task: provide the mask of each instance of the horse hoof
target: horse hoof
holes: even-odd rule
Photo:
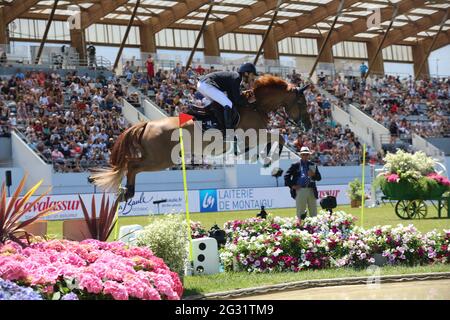
[[[128,193],[126,193],[123,198],[125,202],[130,200],[134,198],[134,194]]]
[[[268,159],[264,159],[264,162],[263,167],[266,168],[270,167],[272,163],[272,161],[269,157]]]
[[[117,196],[121,198],[121,201],[127,201],[131,199],[135,196],[135,191],[133,186],[129,187],[119,187],[119,191]]]
[[[88,179],[88,183],[92,184],[93,182],[94,184],[95,179],[91,176],[89,176]]]

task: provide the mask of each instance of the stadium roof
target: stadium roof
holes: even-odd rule
[[[388,44],[400,43],[413,44],[425,38],[432,38],[438,30],[450,7],[450,0],[374,0],[366,1],[344,0],[340,17],[337,20],[331,42],[335,43],[346,40],[370,41],[383,36],[385,30],[393,19],[392,28],[387,39]],[[286,0],[281,3],[273,30],[275,40],[280,41],[287,37],[296,36],[320,38],[328,32],[337,13],[341,0]],[[229,32],[264,34],[277,6],[278,0],[216,0],[208,23],[209,27],[214,28],[216,36],[220,37]],[[200,29],[211,0],[141,0],[133,25],[151,25],[155,33],[167,27],[196,30]],[[54,18],[56,20],[66,20],[81,10],[82,30],[95,23],[128,25],[137,0],[75,0],[69,1],[59,0]],[[53,7],[55,0],[0,0],[0,6],[3,10],[4,22],[9,23],[18,18],[48,19]],[[368,16],[372,14],[373,10],[380,10],[382,24],[378,27],[367,28]],[[450,19],[447,19],[441,31],[446,35],[450,33]]]

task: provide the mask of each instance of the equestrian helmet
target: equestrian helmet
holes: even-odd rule
[[[252,73],[256,75],[257,75],[257,71],[255,65],[252,63],[246,63],[242,65],[241,66],[239,69],[239,73],[243,73],[247,72],[248,73]]]

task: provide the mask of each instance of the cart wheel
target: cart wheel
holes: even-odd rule
[[[408,200],[399,200],[395,206],[395,212],[398,217],[402,219],[411,219],[409,208],[410,201]]]
[[[443,199],[441,202],[441,213],[444,214],[447,212],[448,212],[448,203],[447,199]]]
[[[427,215],[427,207],[426,203],[422,200],[414,200],[410,202],[409,207],[410,216],[413,218],[421,219],[426,217]]]

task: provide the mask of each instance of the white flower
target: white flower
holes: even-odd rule
[[[277,249],[273,254],[276,258],[279,254],[283,252],[283,250],[279,249]]]

